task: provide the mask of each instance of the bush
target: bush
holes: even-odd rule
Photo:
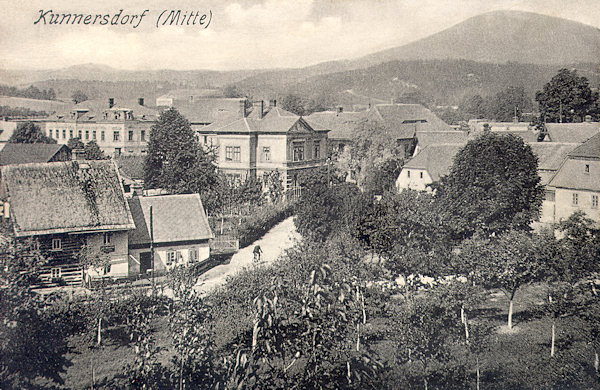
[[[246,247],[266,234],[276,224],[293,215],[294,208],[292,203],[288,202],[281,202],[283,203],[272,204],[258,209],[251,215],[243,218],[238,229],[238,235],[240,248]]]

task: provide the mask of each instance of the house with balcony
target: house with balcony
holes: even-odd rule
[[[46,285],[75,285],[97,278],[125,278],[131,276],[133,261],[128,252],[128,232],[136,227],[123,193],[116,166],[112,161],[77,161],[7,165],[2,168],[2,183],[0,191],[4,215],[9,217],[17,240],[35,239],[41,251],[48,261],[41,272],[41,282]]]
[[[273,100],[266,108],[263,101],[255,102],[249,113],[244,101],[240,101],[240,115],[216,122],[202,128],[195,128],[201,144],[217,148],[218,154],[217,167],[234,182],[241,182],[248,179],[260,179],[274,171],[280,171],[285,189],[296,188],[298,175],[304,171],[324,166],[327,160],[327,128],[307,119],[282,109]]]
[[[143,97],[136,100],[116,100],[112,97],[105,100],[91,100],[82,102],[65,111],[54,114],[44,121],[45,133],[48,137],[56,140],[58,144],[67,144],[70,138],[79,138],[83,142],[95,141],[103,152],[109,156],[134,155],[145,155],[152,125],[156,122],[160,114],[158,110],[145,105]]]

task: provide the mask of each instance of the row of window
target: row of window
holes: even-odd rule
[[[174,264],[183,263],[183,258],[182,254],[180,250],[174,251],[167,251],[166,256],[166,266],[170,266]],[[199,258],[198,249],[196,248],[190,248],[189,251],[189,263],[193,263],[197,262]]]
[[[292,161],[305,161],[305,146],[304,142],[292,142]],[[230,161],[241,162],[241,146],[225,146],[225,160]],[[266,162],[271,161],[271,146],[266,146],[262,148],[261,160]],[[313,158],[317,159],[321,158],[320,144],[316,143],[315,142],[313,152]]]
[[[52,251],[61,251],[63,248],[62,243],[62,239],[58,238],[54,238],[53,240],[52,238]],[[103,235],[103,244],[108,246],[111,242],[112,238],[112,232],[105,232]]]
[[[86,141],[90,140],[97,140],[97,130],[77,130],[77,137],[81,139]],[[54,130],[49,128],[48,135],[51,138],[60,139],[61,131],[58,129]],[[120,141],[120,131],[113,131],[113,141]],[[146,140],[146,131],[141,129],[140,134],[140,141],[145,142]],[[134,141],[134,131],[129,129],[128,134],[128,141]],[[105,132],[103,129],[100,133],[100,140],[105,142]],[[67,139],[67,133],[66,129],[62,129],[62,139]],[[69,139],[74,138],[74,130],[70,129],[69,132]]]
[[[592,194],[591,197],[591,207],[594,208],[598,208],[599,200],[599,196],[597,195]],[[579,205],[579,194],[577,193],[573,193],[572,196],[572,205],[575,206]]]
[[[407,177],[410,178],[411,176],[411,171],[409,170],[407,170]],[[423,172],[421,171],[419,172],[420,178],[421,179],[423,179]]]

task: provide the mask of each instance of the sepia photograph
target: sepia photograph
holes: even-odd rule
[[[600,389],[600,5],[597,0],[177,0],[130,1],[0,0],[0,385],[0,389],[272,390],[355,389],[439,390]]]

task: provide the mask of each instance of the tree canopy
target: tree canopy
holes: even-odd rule
[[[188,121],[173,107],[161,114],[156,124],[152,126],[144,168],[145,188],[162,188],[173,193],[197,193],[204,194],[212,188],[217,182],[216,167],[214,163],[215,155],[202,149]]]
[[[84,155],[86,160],[104,160],[108,158],[103,152],[95,141],[92,140],[87,143],[84,147]]]
[[[57,144],[56,140],[55,140],[44,135],[41,131],[39,126],[32,122],[28,121],[29,122],[23,122],[19,124],[14,132],[11,136],[8,141],[10,143],[36,143]]]
[[[437,198],[451,221],[453,238],[458,240],[470,237],[477,231],[487,235],[494,235],[513,228],[528,230],[531,222],[537,219],[542,200],[543,191],[537,171],[537,158],[533,153],[530,146],[525,144],[521,138],[510,134],[502,135],[488,132],[469,142],[456,155],[449,174],[440,180],[437,190]]]
[[[582,76],[578,76],[576,70],[561,69],[544,87],[542,91],[538,91],[535,98],[539,105],[539,110],[543,118],[548,122],[571,122],[583,120],[586,115],[598,116],[598,92],[594,92],[590,89],[588,79]]]
[[[71,97],[73,102],[76,104],[83,102],[88,100],[88,96],[83,93],[82,91],[78,90],[74,92]]]

